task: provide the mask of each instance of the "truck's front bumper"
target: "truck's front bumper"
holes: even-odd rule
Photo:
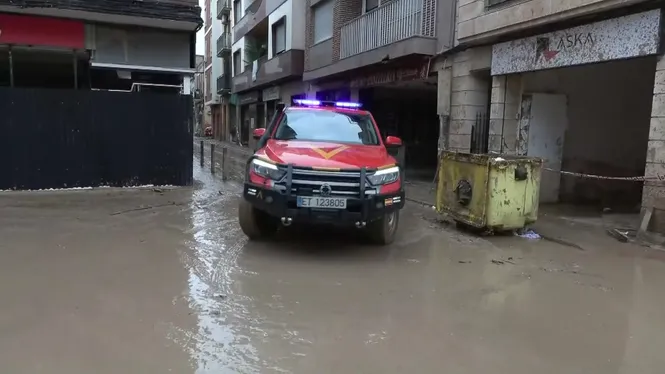
[[[284,217],[291,218],[293,222],[302,222],[318,224],[328,224],[345,226],[352,225],[358,222],[371,222],[382,217],[387,213],[403,208],[405,197],[403,190],[395,194],[381,195],[367,195],[362,198],[347,198],[347,209],[331,209],[297,208],[297,196],[286,194],[280,191],[248,183],[244,184],[243,197],[255,207],[275,217]]]

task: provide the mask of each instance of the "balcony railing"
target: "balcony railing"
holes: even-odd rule
[[[217,93],[221,95],[223,95],[230,94],[231,90],[231,81],[230,76],[222,74],[218,77],[217,78]]]
[[[227,16],[230,14],[231,10],[231,0],[217,0],[217,19],[222,20],[223,16]]]
[[[412,37],[435,37],[436,11],[436,0],[394,0],[353,20],[341,27],[340,59],[345,58],[394,43]]]
[[[225,32],[221,34],[217,40],[217,57],[221,57],[226,53],[230,53],[232,44],[231,40],[231,36],[229,32]]]

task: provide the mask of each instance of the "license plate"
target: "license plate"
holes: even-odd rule
[[[337,209],[346,209],[347,201],[345,198],[318,197],[309,197],[297,196],[297,206],[300,208],[314,208]]]

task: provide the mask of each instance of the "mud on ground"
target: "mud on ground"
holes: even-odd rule
[[[410,202],[403,212],[397,242],[388,248],[360,245],[353,233],[324,230],[294,230],[272,242],[248,243],[236,223],[237,185],[220,183],[195,165],[197,183],[192,188],[123,190],[111,189],[65,192],[0,193],[0,372],[13,374],[138,373],[524,373],[661,373],[665,363],[665,303],[662,290],[665,279],[663,255],[622,245],[584,251],[545,241],[529,241],[512,237],[477,238],[438,223],[430,209]]]

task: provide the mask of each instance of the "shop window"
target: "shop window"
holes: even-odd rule
[[[332,38],[333,24],[333,0],[327,0],[311,8],[313,9],[314,29],[314,42],[315,44]]]
[[[283,17],[272,25],[272,46],[273,50],[272,52],[273,56],[274,56],[283,52],[286,50],[286,17]]]

